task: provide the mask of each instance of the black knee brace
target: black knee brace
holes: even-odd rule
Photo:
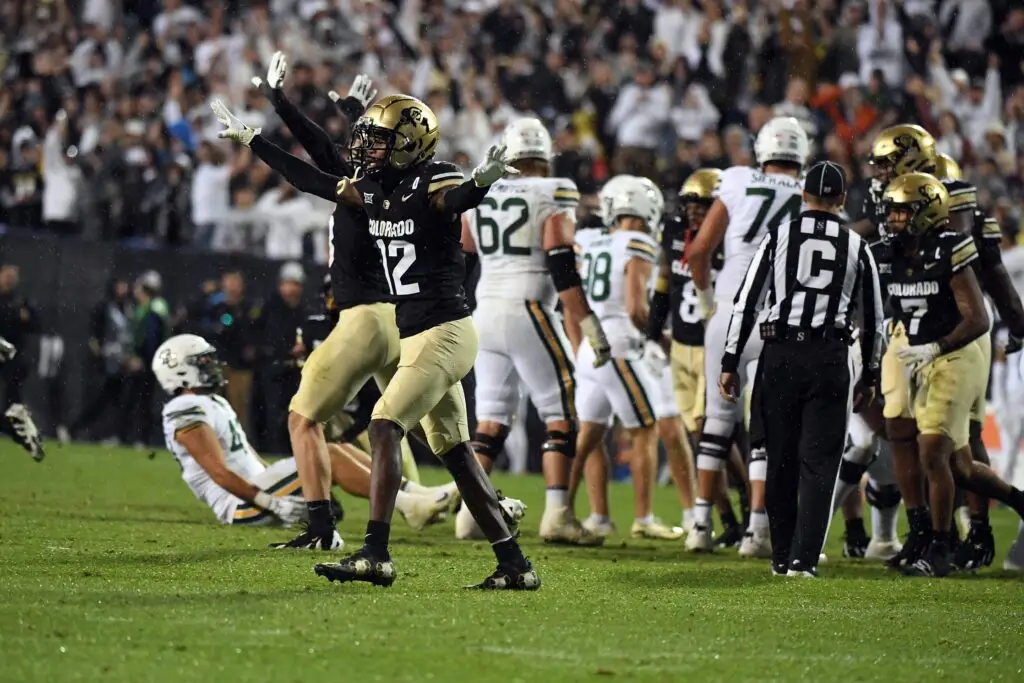
[[[844,484],[855,485],[859,484],[863,476],[868,468],[868,464],[863,464],[843,459],[840,466],[839,473],[839,478]]]
[[[865,489],[865,496],[869,504],[874,508],[883,509],[897,506],[901,501],[901,495],[897,486],[892,484],[875,487],[870,480]]]
[[[542,452],[557,452],[562,454],[571,459],[575,458],[576,444],[576,431],[567,432],[555,430],[549,430],[546,435],[546,439],[542,446]]]
[[[471,445],[476,454],[488,457],[494,459],[498,457],[502,451],[510,430],[508,426],[501,426],[498,435],[494,436],[486,434],[477,433],[474,439],[472,440]]]
[[[990,459],[982,436],[983,426],[981,422],[969,421],[969,445],[972,457],[976,462],[980,462],[986,465],[990,465]]]

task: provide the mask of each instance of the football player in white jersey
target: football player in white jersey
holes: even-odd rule
[[[308,518],[294,458],[281,459],[268,467],[251,446],[229,403],[217,392],[225,383],[214,347],[201,337],[194,335],[179,335],[164,341],[155,354],[151,368],[162,388],[172,396],[162,410],[166,445],[181,466],[183,479],[197,498],[209,505],[221,523],[247,525],[294,524]],[[411,526],[418,529],[442,519],[447,508],[453,486],[428,488],[406,483],[397,507]],[[368,457],[348,446],[331,444],[329,448],[332,481],[354,495],[366,497],[369,491]],[[336,530],[331,543],[309,547],[338,550],[344,545]],[[296,547],[276,543],[273,547]]]
[[[731,167],[722,174],[715,200],[687,253],[704,318],[708,320],[705,338],[705,371],[707,387],[715,387],[734,299],[748,267],[763,237],[770,227],[795,219],[801,211],[802,195],[801,174],[809,153],[808,139],[801,125],[792,117],[775,117],[762,128],[755,141],[755,154],[759,168]],[[708,390],[706,397],[706,415],[698,449],[698,492],[695,529],[687,538],[687,548],[692,551],[711,551],[711,507],[718,491],[718,478],[725,466],[737,425],[743,417],[741,403],[728,403],[716,391]],[[742,556],[769,557],[771,552],[767,515],[765,511],[765,478],[767,469],[763,448],[752,448],[749,475],[751,486],[751,506],[750,523],[739,551]],[[748,391],[752,385],[762,345],[757,326],[740,362],[741,386]],[[724,265],[711,290],[711,257],[724,239]]]
[[[657,469],[657,440],[655,399],[659,391],[659,377],[665,366],[665,354],[656,343],[646,339],[648,285],[658,257],[658,244],[648,232],[660,222],[661,202],[645,183],[636,179],[611,195],[610,200],[603,208],[615,224],[610,234],[589,235],[579,240],[581,268],[590,306],[599,317],[611,343],[613,362],[595,368],[592,350],[583,344],[578,352],[576,405],[581,424],[581,437],[578,443],[579,457],[589,476],[594,473],[590,460],[602,471],[604,463],[590,457],[594,451],[592,434],[602,434],[613,416],[617,417],[629,433],[634,449],[631,465],[636,497],[632,536],[670,540],[681,538],[682,528],[664,526],[653,517],[652,508]],[[602,476],[596,487],[602,495],[607,478]]]
[[[478,428],[472,445],[485,470],[489,472],[507,437],[519,406],[521,392],[527,393],[548,430],[543,447],[543,468],[547,488],[545,510],[540,523],[540,537],[549,542],[597,546],[603,539],[582,527],[569,506],[568,489],[576,442],[575,381],[569,343],[554,307],[560,299],[566,317],[579,326],[587,340],[593,364],[602,365],[610,359],[610,349],[599,320],[588,304],[577,269],[573,248],[579,192],[572,180],[549,177],[553,141],[543,124],[533,117],[511,122],[503,134],[507,162],[517,169],[520,175],[495,182],[477,210],[463,214],[463,250],[479,255],[481,274],[476,290],[477,308],[473,318],[480,338],[475,368]],[[460,538],[477,537],[479,530],[465,505],[456,516],[456,535]]]

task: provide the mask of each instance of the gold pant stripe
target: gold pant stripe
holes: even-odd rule
[[[653,407],[645,391],[628,361],[620,359],[614,359],[613,365],[629,396],[637,418],[642,426],[646,427],[655,424]]]
[[[245,507],[239,506],[234,513],[232,520],[232,524],[254,524],[263,523],[272,516],[270,512],[257,507]]]
[[[537,301],[527,301],[526,306],[535,327],[555,367],[559,380],[559,388],[563,412],[568,420],[576,420],[575,406],[573,367],[564,350],[556,334],[554,324]]]

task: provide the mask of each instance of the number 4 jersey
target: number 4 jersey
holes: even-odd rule
[[[227,467],[247,481],[253,481],[266,468],[250,445],[233,409],[223,397],[216,395],[182,394],[171,399],[163,408],[162,415],[166,446],[177,460],[182,470],[182,478],[198,499],[208,504],[222,522],[230,522],[231,511],[239,500],[216,484],[175,437],[178,432],[204,424],[210,427],[221,445]]]
[[[538,301],[547,308],[555,306],[557,295],[547,267],[543,246],[544,226],[547,219],[555,213],[565,212],[575,225],[579,193],[573,181],[561,178],[526,177],[501,180],[492,185],[487,196],[474,211],[468,213],[470,230],[476,245],[481,265],[481,276],[476,291],[477,299],[505,299]]]
[[[729,220],[724,239],[724,264],[715,284],[715,298],[720,308],[724,304],[730,310],[748,267],[769,228],[776,228],[797,219],[802,209],[802,179],[781,174],[767,174],[752,168],[735,166],[724,171],[715,195],[728,209]]]
[[[670,283],[670,300],[672,312],[670,323],[672,339],[677,342],[689,346],[703,346],[705,329],[691,269],[684,257],[686,247],[692,240],[699,226],[691,227],[685,216],[677,215],[669,219],[665,224],[662,235],[661,245],[663,255],[668,261],[671,270]],[[712,282],[715,282],[723,263],[723,251],[720,246],[712,255]]]

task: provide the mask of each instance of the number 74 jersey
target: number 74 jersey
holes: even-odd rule
[[[543,242],[544,223],[553,214],[564,211],[575,224],[579,193],[573,181],[561,178],[526,177],[500,180],[491,186],[487,196],[474,211],[468,213],[470,230],[476,244],[481,266],[481,275],[476,292],[477,299],[506,299],[539,301],[546,307],[553,307],[557,297],[547,266]]]
[[[767,174],[753,168],[735,166],[724,171],[714,197],[722,201],[728,211],[729,220],[724,239],[724,264],[715,284],[715,299],[720,307],[724,305],[730,309],[748,268],[762,240],[769,230],[796,220],[801,213],[803,183],[801,179],[781,174]]]

